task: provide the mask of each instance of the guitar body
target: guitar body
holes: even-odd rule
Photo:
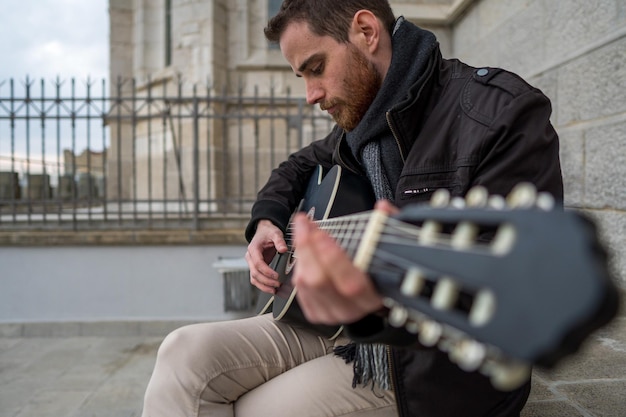
[[[371,209],[375,201],[369,182],[365,179],[345,171],[339,166],[335,166],[326,173],[320,166],[311,177],[304,197],[301,202],[297,211],[306,212],[311,219],[318,221],[350,214]],[[280,288],[274,296],[261,292],[257,300],[257,314],[263,314],[271,311],[275,319],[284,321],[295,326],[306,326],[326,337],[333,339],[341,333],[341,326],[314,325],[307,321],[298,305],[296,298],[297,289],[292,285],[291,278],[296,261],[289,232],[286,239],[289,250],[285,253],[276,255],[270,264],[273,269],[279,273]]]

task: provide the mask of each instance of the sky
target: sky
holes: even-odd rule
[[[71,79],[74,78],[76,97],[84,96],[88,76],[93,86],[94,94],[103,93],[102,80],[108,78],[109,55],[109,29],[108,0],[0,0],[0,171],[17,168],[21,172],[41,172],[43,164],[47,166],[48,173],[54,174],[59,158],[58,148],[74,148],[78,153],[87,147],[94,150],[101,148],[102,126],[95,118],[90,138],[85,133],[85,123],[80,124],[74,132],[70,130],[69,121],[64,120],[60,125],[60,135],[57,139],[57,127],[53,120],[49,120],[44,134],[33,110],[31,122],[16,120],[13,128],[5,117],[10,105],[7,98],[10,94],[10,80],[13,79],[15,97],[24,97],[26,76],[32,81],[31,96],[38,97],[41,91],[41,80],[44,80],[45,92],[48,97],[55,95],[54,82],[58,78],[62,83],[61,94],[70,91]],[[25,113],[24,106],[19,104],[21,114]],[[45,159],[46,163],[39,163]]]
[[[58,76],[62,79],[74,78],[84,80],[89,76],[93,79],[101,80],[107,77],[109,57],[108,48],[109,31],[108,0],[0,0],[1,9],[0,18],[0,83],[11,78],[15,80],[24,80],[27,74],[30,78],[52,80]]]

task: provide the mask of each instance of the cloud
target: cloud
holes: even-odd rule
[[[19,101],[25,96],[27,76],[31,82],[30,97],[40,97],[42,79],[46,96],[52,97],[56,94],[54,82],[58,77],[62,82],[59,95],[66,98],[71,87],[71,79],[75,80],[75,94],[77,98],[84,97],[86,79],[89,75],[93,85],[92,93],[97,94],[104,90],[100,81],[108,77],[109,47],[109,29],[108,0],[12,0],[3,2],[0,17],[0,54],[2,61],[0,68],[0,99],[10,97],[11,79],[15,88],[13,94]],[[56,175],[62,149],[73,147],[78,153],[88,146],[97,150],[102,141],[97,118],[93,122],[91,136],[86,135],[86,124],[82,121],[73,132],[68,119],[56,123],[53,118],[46,120],[45,135],[36,116],[43,106],[35,102],[29,106],[31,119],[17,118],[12,126],[6,118],[0,120],[0,171],[14,169],[19,172],[41,172],[45,164],[46,172]],[[6,100],[0,103],[0,116],[6,116],[11,105]],[[18,115],[23,116],[26,106],[19,105]]]
[[[32,79],[55,79],[58,75],[62,79],[76,78],[83,79],[88,75],[96,79],[106,78],[108,74],[108,39],[109,29],[108,0],[20,0],[8,2],[0,16],[0,49],[3,59],[3,64],[0,68],[0,81],[9,79],[24,80],[27,75]]]
[[[78,43],[68,42],[64,42],[58,39],[37,43],[23,51],[23,64],[25,68],[31,68],[35,70],[26,72],[32,75],[38,74],[49,77],[54,78],[58,76],[63,79],[74,77],[81,79],[86,79],[88,75],[92,78],[100,79],[107,76],[108,68],[108,59],[102,55],[102,47],[95,47]]]

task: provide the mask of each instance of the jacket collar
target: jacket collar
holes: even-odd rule
[[[392,57],[390,67],[378,93],[360,122],[355,129],[347,134],[348,143],[356,157],[360,159],[361,151],[367,142],[374,140],[395,142],[386,116],[389,111],[399,111],[413,104],[419,95],[432,72],[433,61],[432,57],[439,51],[438,43],[435,36],[431,32],[424,30],[400,17],[396,24],[392,38]]]

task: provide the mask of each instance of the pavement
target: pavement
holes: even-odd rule
[[[56,323],[32,324],[0,324],[0,417],[140,417],[144,391],[152,371],[158,347],[165,334],[182,323],[91,323]],[[593,334],[578,353],[568,358],[555,369],[547,370],[534,369],[532,394],[521,417],[626,417],[626,316],[623,308],[621,314],[609,325]]]

